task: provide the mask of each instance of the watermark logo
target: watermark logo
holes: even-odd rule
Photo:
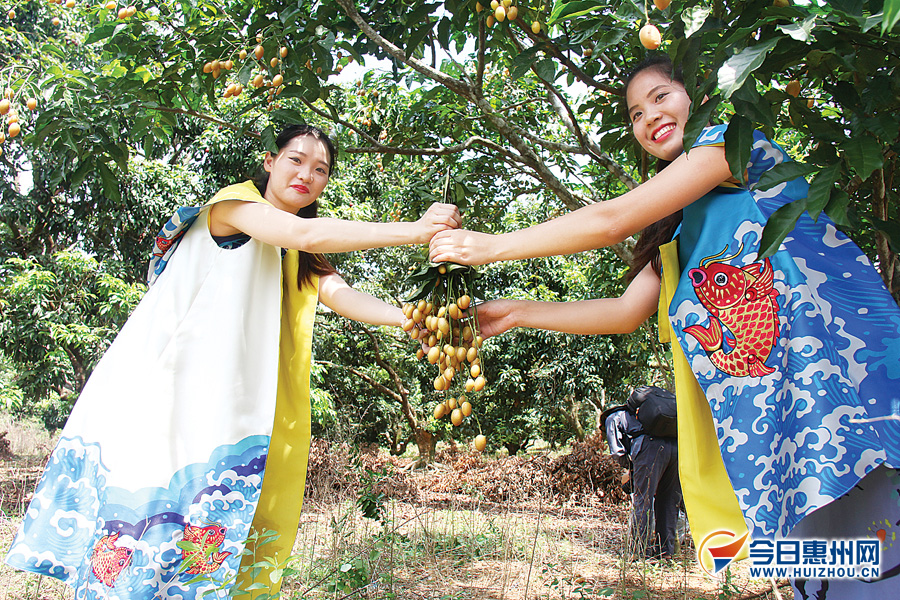
[[[697,547],[697,558],[702,570],[710,577],[715,577],[740,556],[746,556],[745,547],[749,545],[749,577],[754,578],[828,579],[842,579],[851,578],[867,580],[879,579],[880,573],[881,545],[884,536],[879,533],[876,539],[809,539],[749,540],[749,532],[739,536],[732,531],[720,530],[707,535]]]
[[[733,531],[721,530],[711,533],[704,537],[697,550],[698,562],[705,573],[711,577],[715,576],[735,560],[740,554],[746,543],[750,532],[746,532],[739,538]]]
[[[750,543],[750,578],[763,577],[813,579],[840,579],[853,578],[867,580],[877,579],[880,575],[880,561],[881,547],[879,539],[807,539],[755,540]]]

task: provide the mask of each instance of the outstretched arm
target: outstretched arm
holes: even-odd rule
[[[354,289],[342,278],[336,274],[330,274],[319,278],[319,300],[326,306],[344,317],[374,325],[401,326],[404,317],[400,308],[387,303],[378,298]]]
[[[335,253],[398,245],[427,243],[435,233],[459,226],[461,222],[457,206],[438,203],[433,204],[422,218],[414,222],[373,223],[324,218],[305,219],[265,204],[240,201],[222,201],[212,207],[210,217],[210,230],[215,235],[226,235],[243,232],[254,238],[274,246],[295,249],[310,253]]]
[[[609,246],[622,241],[651,224],[685,207],[731,177],[723,147],[696,147],[687,154],[682,154],[665,169],[633,190],[616,198],[590,205],[538,225],[506,234],[492,235],[463,230],[439,232],[431,239],[430,257],[433,262],[452,262],[472,265],[500,261],[569,254]]]
[[[652,266],[648,264],[633,280],[622,295],[616,298],[605,298],[568,302],[543,302],[523,300],[495,300],[478,305],[477,311],[481,334],[485,337],[496,335],[515,327],[524,327],[578,334],[604,334],[627,333],[634,331],[657,310],[660,290],[660,280]]]

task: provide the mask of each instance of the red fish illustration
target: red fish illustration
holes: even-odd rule
[[[701,259],[699,268],[690,269],[688,273],[698,299],[710,313],[710,326],[692,325],[683,330],[698,340],[718,370],[734,376],[763,376],[776,371],[765,364],[778,338],[778,292],[773,288],[774,272],[768,259],[741,268],[722,263],[738,255],[714,261],[725,252],[727,248],[717,255]],[[729,343],[730,351],[725,350],[723,339]],[[728,331],[723,333],[723,325]]]
[[[183,539],[193,544],[195,548],[190,550],[182,549],[182,558],[189,567],[185,572],[189,574],[206,574],[217,570],[225,559],[233,553],[227,552],[210,551],[214,548],[218,549],[224,541],[227,529],[220,524],[213,524],[203,527],[187,524],[184,529]]]
[[[132,548],[116,547],[115,543],[119,536],[118,532],[100,537],[93,550],[91,559],[92,573],[107,586],[112,587],[120,573],[128,564],[133,552]]]

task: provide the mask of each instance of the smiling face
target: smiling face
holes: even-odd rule
[[[626,99],[633,133],[637,141],[647,152],[656,157],[668,161],[672,161],[683,152],[683,142],[684,128],[688,118],[691,101],[683,85],[658,69],[648,68],[635,75],[628,85]]]
[[[290,140],[275,156],[267,152],[263,165],[269,176],[264,197],[275,207],[295,214],[299,210],[310,205],[318,199],[329,180],[331,156],[325,143],[312,135],[300,135]]]

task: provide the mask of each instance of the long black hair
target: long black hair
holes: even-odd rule
[[[660,246],[670,241],[682,220],[683,212],[680,210],[665,217],[643,229],[633,250],[633,260],[626,278],[630,282],[649,262],[658,275],[661,271],[661,260],[659,250]],[[623,81],[623,98],[627,98],[627,89],[637,74],[646,70],[654,70],[675,81],[684,84],[683,75],[680,67],[675,68],[669,57],[664,54],[651,54],[646,57],[633,68],[626,76]],[[656,166],[656,173],[668,166],[669,162],[658,158]],[[627,101],[624,101],[625,111],[627,116]]]
[[[281,130],[275,140],[275,144],[279,152],[292,140],[301,136],[311,136],[322,141],[328,150],[329,158],[329,178],[334,171],[337,156],[337,152],[332,140],[325,132],[314,126],[306,124],[296,124],[287,126]],[[323,254],[300,251],[297,284],[300,289],[306,284],[311,284],[313,276],[323,276],[337,272]],[[265,196],[269,178],[269,174],[261,164],[253,181],[262,196]],[[297,216],[304,218],[316,218],[318,213],[318,199],[297,212]]]

